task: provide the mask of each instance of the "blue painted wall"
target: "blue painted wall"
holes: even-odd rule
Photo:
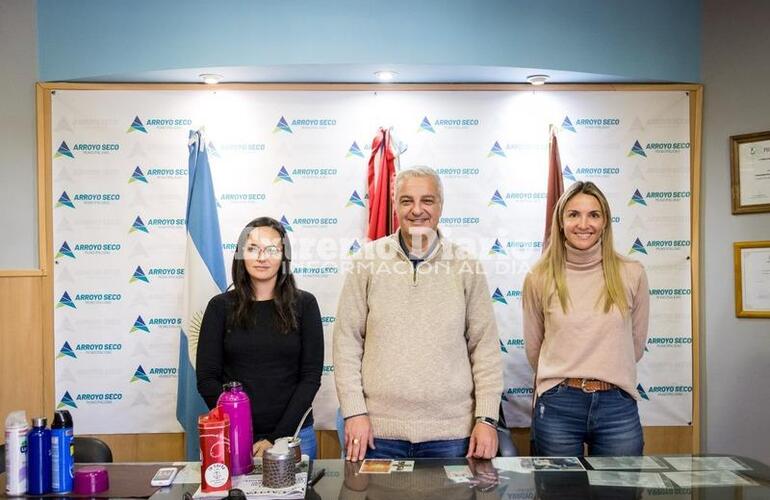
[[[700,82],[701,28],[701,0],[396,0],[384,1],[364,0],[38,0],[39,76],[44,81],[79,79],[115,74],[135,74],[148,71],[215,66],[257,66],[331,64],[469,65],[536,68],[586,72],[642,80]]]

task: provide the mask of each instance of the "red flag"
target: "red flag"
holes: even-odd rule
[[[373,240],[389,235],[398,228],[398,221],[392,205],[392,194],[396,172],[396,155],[392,147],[392,139],[390,131],[380,128],[372,143],[372,152],[368,164],[368,180],[369,214],[367,238]]]
[[[564,191],[561,163],[555,127],[551,126],[550,131],[547,192],[545,220],[545,228],[543,242],[543,251],[547,248],[548,242],[550,237],[552,218],[555,207],[558,200]]]

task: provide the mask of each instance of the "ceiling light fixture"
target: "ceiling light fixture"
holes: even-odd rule
[[[535,75],[530,75],[526,77],[526,80],[533,85],[542,85],[546,83],[550,78],[550,76],[549,75],[541,74],[537,74]]]
[[[220,83],[223,79],[223,76],[219,74],[208,73],[204,73],[199,75],[199,76],[205,84],[211,84],[211,85]]]
[[[391,81],[395,78],[398,73],[394,71],[386,70],[380,70],[382,71],[377,71],[373,74],[381,81]]]

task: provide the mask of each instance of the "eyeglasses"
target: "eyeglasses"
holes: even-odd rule
[[[246,248],[244,253],[250,255],[256,255],[257,258],[261,258],[263,255],[268,258],[274,258],[279,257],[282,253],[282,249],[274,245],[272,245],[262,248],[255,246],[250,246]]]

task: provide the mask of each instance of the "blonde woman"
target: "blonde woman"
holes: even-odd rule
[[[536,454],[548,456],[583,456],[586,443],[589,455],[610,456],[643,454],[643,439],[637,404],[636,364],[643,354],[647,335],[649,310],[649,289],[644,267],[639,263],[614,252],[610,208],[604,194],[592,182],[575,182],[559,199],[554,211],[549,246],[525,280],[523,295],[524,338],[527,357],[536,374],[535,389],[537,398],[533,414],[532,429]]]

